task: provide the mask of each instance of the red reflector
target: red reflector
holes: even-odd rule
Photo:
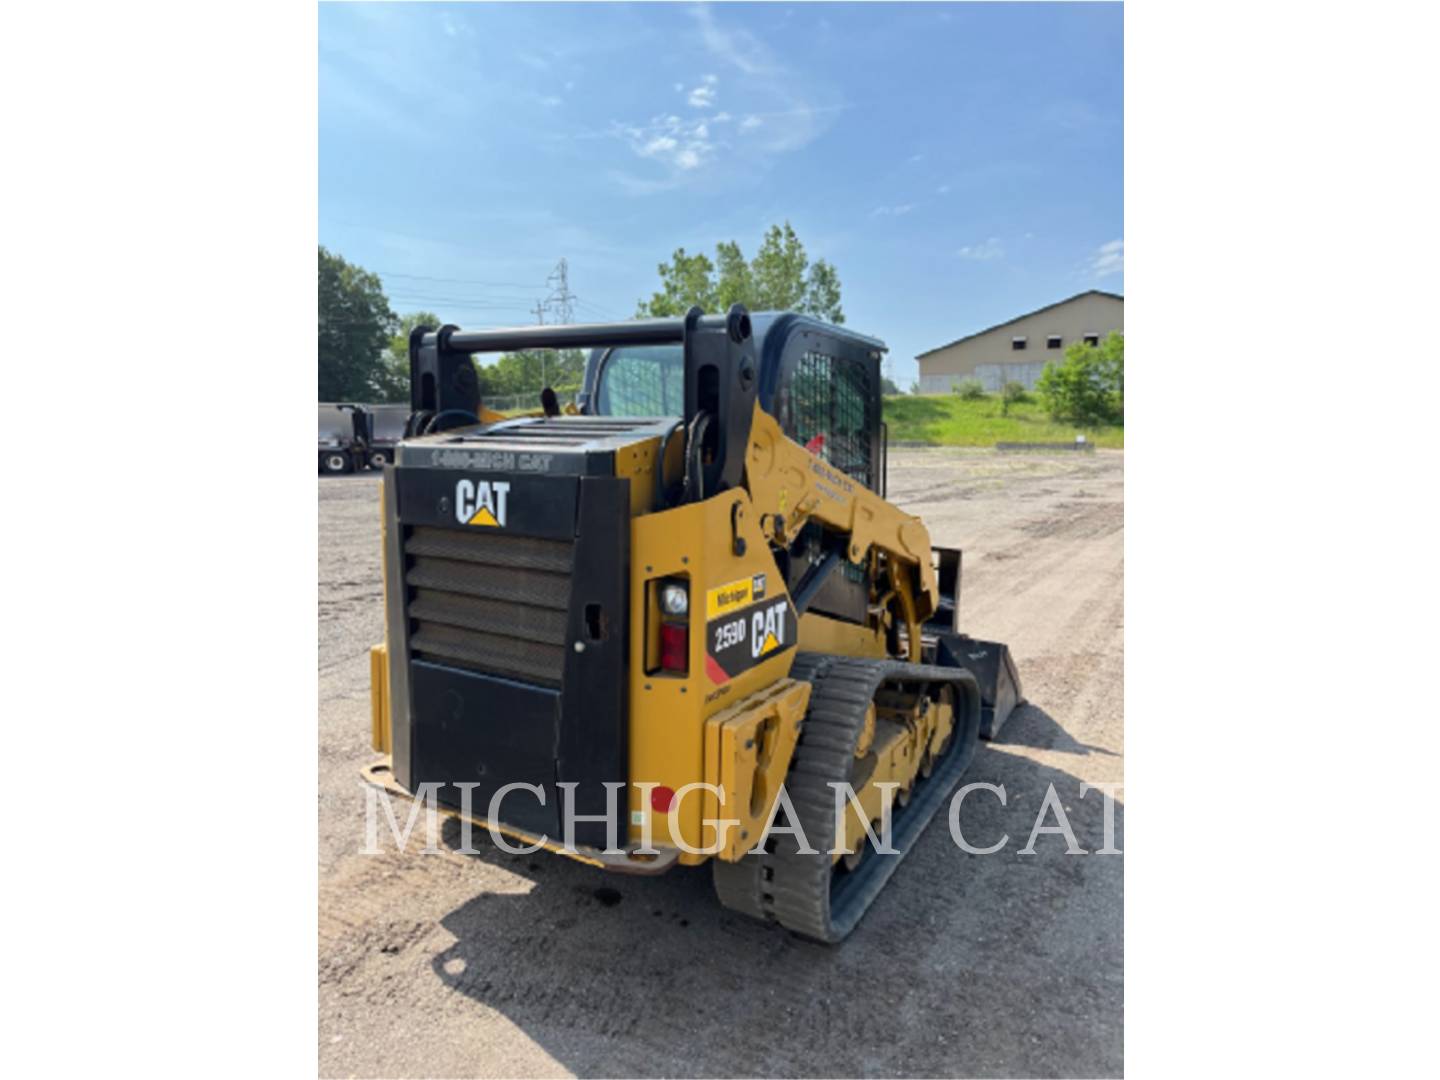
[[[654,810],[661,813],[668,813],[675,795],[673,789],[662,785],[651,789],[651,804]]]
[[[660,665],[662,670],[682,673],[688,670],[688,625],[681,623],[671,623],[665,622],[660,625]]]

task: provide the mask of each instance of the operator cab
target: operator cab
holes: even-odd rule
[[[886,493],[887,440],[882,414],[880,361],[887,347],[879,340],[804,315],[772,312],[751,315],[759,373],[758,398],[761,407],[776,419],[787,436],[883,498]],[[583,414],[617,417],[681,416],[684,409],[684,354],[682,345],[622,345],[590,351],[578,404]],[[824,582],[810,604],[810,611],[857,624],[865,623],[870,598],[864,568],[847,562]],[[791,590],[828,550],[820,525],[809,525],[789,551],[775,554]]]
[[[876,493],[885,495],[885,437],[882,416],[880,360],[887,347],[880,340],[803,315],[771,312],[750,315],[760,372],[758,394],[761,407],[778,421],[787,436]],[[684,410],[684,361],[682,345],[623,345],[590,351],[578,404],[582,414],[625,417],[681,416]]]

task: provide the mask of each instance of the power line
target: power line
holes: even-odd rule
[[[594,304],[586,301],[576,300],[576,306],[581,309],[582,313],[590,313],[598,317],[607,321],[623,321],[622,317],[613,314],[613,313]]]
[[[513,282],[494,282],[471,279],[459,279],[447,277],[420,275],[378,270],[374,272],[384,278],[398,278],[454,284],[463,284],[497,288],[510,288],[532,290],[537,287],[535,283]]]
[[[437,305],[471,311],[526,311],[535,316],[537,323],[545,325],[547,313],[553,313],[555,321],[562,324],[573,324],[575,308],[580,299],[570,290],[568,278],[568,260],[562,257],[544,283],[550,291],[543,299],[537,299],[532,307],[525,307],[518,297],[497,297],[487,300],[441,295],[427,291],[424,286],[404,286],[390,297],[398,304]],[[433,282],[445,284],[471,284],[488,288],[529,289],[534,287],[516,282],[486,282],[475,279],[461,279],[377,271],[383,277],[403,278],[419,282]]]
[[[403,304],[429,304],[444,305],[464,310],[527,311],[544,325],[544,313],[552,313],[554,323],[569,324],[574,322],[577,308],[587,315],[605,321],[622,321],[623,317],[579,297],[571,291],[568,279],[568,259],[562,257],[544,283],[549,290],[545,298],[531,307],[519,297],[498,296],[488,300],[471,300],[467,298],[430,293],[422,286],[402,286],[401,290],[390,294],[390,299]],[[536,286],[518,282],[497,282],[385,271],[378,269],[377,274],[384,278],[402,278],[412,281],[476,286],[530,291],[533,297]]]
[[[527,308],[526,302],[520,298],[493,300],[495,301],[476,300],[460,297],[452,297],[406,292],[389,295],[389,299],[405,303],[431,303],[474,308],[490,308],[520,310]]]

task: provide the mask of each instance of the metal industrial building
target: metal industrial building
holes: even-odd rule
[[[1124,297],[1118,294],[1089,290],[918,355],[920,393],[948,393],[958,381],[978,378],[989,392],[997,391],[1007,382],[1014,381],[1032,389],[1048,361],[1063,360],[1064,350],[1074,342],[1085,340],[1097,343],[1113,331],[1123,332]]]

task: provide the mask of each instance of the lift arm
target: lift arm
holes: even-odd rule
[[[903,511],[788,438],[775,420],[756,403],[751,424],[746,466],[746,485],[760,517],[761,530],[779,546],[788,547],[807,523],[814,521],[847,538],[844,558],[857,565],[866,565],[876,551],[900,572],[895,575],[896,600],[908,629],[912,651],[919,652],[919,627],[939,606],[939,587],[931,559],[930,534],[920,519]]]

